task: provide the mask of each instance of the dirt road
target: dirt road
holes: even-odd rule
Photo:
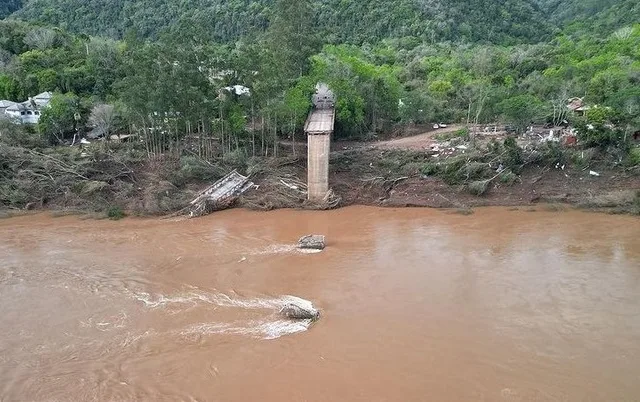
[[[463,128],[463,125],[452,125],[445,128],[435,129],[417,135],[389,140],[376,143],[374,145],[379,148],[390,149],[407,149],[416,150],[429,149],[431,145],[436,143],[437,141],[435,137],[443,134],[455,132]]]

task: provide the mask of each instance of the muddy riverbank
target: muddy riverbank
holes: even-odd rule
[[[491,150],[456,150],[456,154],[391,148],[385,145],[337,144],[330,160],[330,185],[336,196],[332,206],[343,207],[353,205],[399,207],[421,207],[452,208],[466,210],[481,206],[533,206],[538,203],[558,203],[618,213],[640,214],[640,175],[637,169],[613,164],[608,160],[600,160],[587,151],[589,162],[584,162],[585,151],[577,154],[580,158],[572,161],[570,155],[548,155],[546,150],[517,154],[517,160],[509,165],[504,155],[512,151],[504,147]],[[5,146],[2,150],[6,167],[0,188],[4,217],[28,210],[50,210],[91,213],[95,216],[120,216],[124,213],[141,216],[169,215],[183,208],[204,188],[231,170],[236,169],[249,176],[256,186],[242,197],[236,206],[252,209],[309,208],[305,201],[306,161],[304,153],[290,154],[275,159],[253,158],[237,160],[223,159],[211,162],[192,157],[183,157],[178,160],[167,158],[149,160],[125,147],[107,152],[97,148],[90,155],[71,148],[50,149],[46,154]],[[554,162],[562,156],[563,162]]]

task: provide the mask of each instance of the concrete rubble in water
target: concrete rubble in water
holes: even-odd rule
[[[326,246],[325,240],[325,236],[321,235],[309,235],[301,238],[298,242],[298,248],[305,250],[323,250]]]
[[[320,313],[317,309],[310,307],[305,307],[301,306],[291,303],[289,303],[280,310],[280,314],[287,318],[294,320],[303,320],[310,319],[315,321],[319,319]]]

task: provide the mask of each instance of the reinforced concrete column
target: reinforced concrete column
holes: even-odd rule
[[[317,135],[308,135],[308,199],[312,201],[322,201],[329,190],[329,166],[330,144],[331,134],[319,134]]]

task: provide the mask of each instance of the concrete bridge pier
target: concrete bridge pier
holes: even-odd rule
[[[320,134],[318,135],[308,135],[308,199],[312,201],[322,201],[329,190],[329,166],[330,144],[331,134]]]
[[[335,96],[325,84],[319,83],[316,88],[316,92],[313,98],[313,109],[307,119],[305,126],[305,130],[308,140],[308,200],[318,202],[323,201],[329,190],[329,163],[331,136],[334,130],[335,112]]]

